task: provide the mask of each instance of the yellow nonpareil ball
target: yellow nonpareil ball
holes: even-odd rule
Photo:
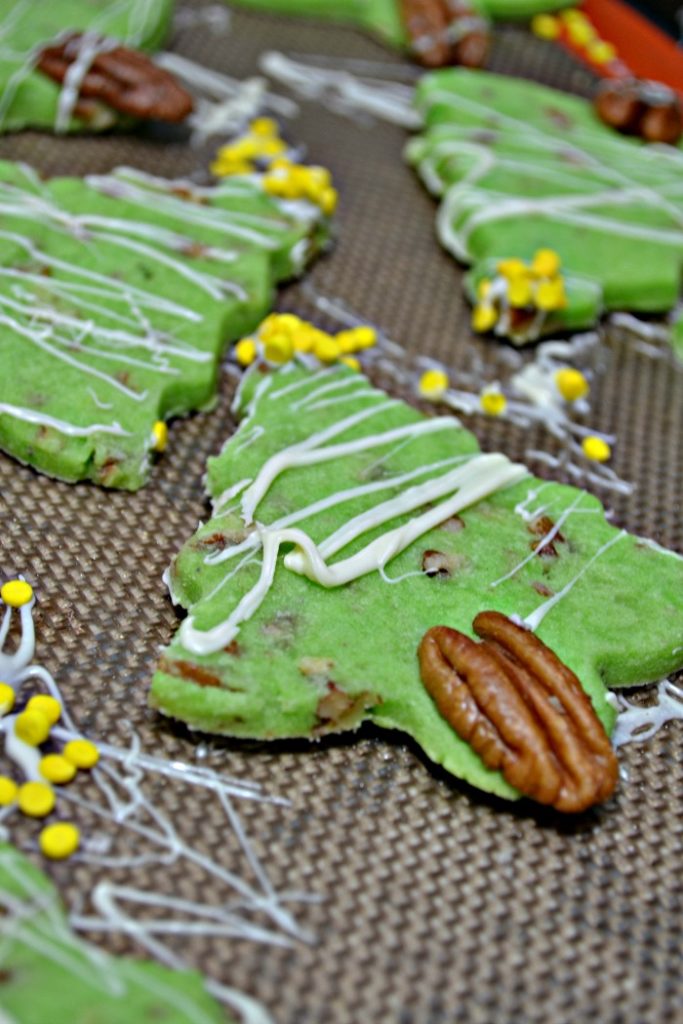
[[[39,818],[48,815],[54,808],[56,800],[54,792],[48,784],[32,781],[23,784],[18,791],[18,802],[20,810],[27,816]]]
[[[612,44],[605,40],[596,40],[588,45],[586,52],[591,61],[599,65],[605,65],[610,63],[616,59],[617,55],[616,49]]]
[[[93,767],[98,763],[100,755],[98,749],[95,744],[88,740],[84,739],[76,739],[68,742],[63,750],[63,756],[79,769],[89,769]]]
[[[49,782],[60,785],[70,782],[75,777],[77,770],[75,765],[62,755],[56,754],[49,754],[41,759],[40,766],[40,771],[44,778]]]
[[[492,285],[492,280],[485,278],[480,280],[476,288],[477,298],[481,301],[487,299],[491,291]]]
[[[523,260],[517,258],[501,259],[497,265],[497,270],[506,280],[511,281],[528,278],[529,274],[529,267],[525,264]]]
[[[436,369],[424,371],[419,381],[418,390],[420,395],[431,400],[439,400],[447,392],[449,385],[449,380],[447,375],[444,371]]]
[[[374,346],[377,342],[377,331],[372,327],[368,325],[362,325],[353,329],[352,332],[355,342],[356,348],[360,350],[366,349]]]
[[[505,411],[507,404],[507,400],[501,392],[496,390],[485,390],[480,396],[480,404],[482,409],[487,415],[494,416],[499,416]]]
[[[584,454],[589,460],[601,463],[608,461],[612,453],[610,445],[600,437],[594,436],[588,436],[582,442],[582,449]]]
[[[0,776],[0,807],[7,806],[15,802],[18,794],[18,787],[14,780],[6,776]]]
[[[6,605],[14,608],[18,608],[29,603],[33,596],[33,589],[26,581],[15,579],[6,582],[0,589],[0,597]]]
[[[569,367],[558,370],[555,376],[555,383],[562,398],[569,402],[574,402],[588,395],[590,389],[586,377],[578,370]]]
[[[560,272],[561,262],[559,255],[554,250],[547,248],[537,250],[534,256],[531,269],[534,275],[541,277],[554,277]]]
[[[39,843],[42,854],[50,859],[59,860],[67,858],[73,854],[78,848],[80,840],[80,832],[75,825],[65,822],[58,822],[47,826],[40,832]]]
[[[260,117],[253,120],[249,123],[249,132],[254,135],[261,136],[271,136],[279,134],[279,127],[277,123],[273,118],[265,117]]]
[[[339,362],[343,364],[353,370],[357,372],[361,370],[361,365],[359,361],[356,357],[349,355],[345,355],[340,358]]]
[[[291,338],[284,333],[279,333],[274,335],[264,342],[264,356],[267,361],[276,364],[283,364],[289,361],[292,357],[294,353],[294,346]]]
[[[531,282],[525,278],[519,278],[508,281],[507,293],[508,301],[513,308],[522,308],[532,304],[533,296],[533,292]]]
[[[534,17],[531,22],[531,31],[538,37],[543,39],[552,40],[558,38],[561,30],[561,26],[558,18],[548,14],[539,14]]]
[[[13,688],[6,683],[0,682],[0,717],[1,717],[11,711],[15,702],[15,694]]]
[[[491,304],[485,303],[481,303],[476,306],[473,311],[471,324],[476,333],[485,333],[494,327],[498,318],[498,314],[495,307]]]
[[[161,453],[166,449],[168,442],[168,428],[166,422],[159,420],[154,423],[152,430],[152,449],[156,452]]]
[[[253,338],[249,337],[240,340],[235,346],[234,352],[237,362],[242,366],[249,366],[254,362],[257,356],[257,346]]]
[[[580,22],[570,23],[567,27],[568,36],[571,42],[578,47],[584,47],[596,38],[596,32],[592,25],[588,22]]]
[[[335,188],[331,187],[327,187],[323,191],[320,197],[319,204],[322,211],[326,216],[332,216],[337,209],[339,196]]]
[[[46,694],[39,694],[30,698],[27,705],[27,711],[41,711],[49,721],[51,726],[55,724],[60,720],[62,712],[62,706],[58,700],[54,697]]]
[[[17,717],[14,726],[15,735],[25,743],[31,746],[37,746],[43,743],[49,736],[51,725],[47,716],[38,710],[26,710]]]
[[[342,354],[340,347],[335,338],[320,331],[320,335],[316,337],[313,349],[313,353],[320,362],[329,364],[338,360]]]
[[[565,308],[567,303],[566,293],[563,279],[558,277],[553,280],[545,281],[541,281],[537,286],[534,295],[534,303],[539,310],[546,312],[550,312]]]

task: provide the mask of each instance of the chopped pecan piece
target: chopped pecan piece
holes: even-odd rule
[[[422,680],[440,712],[462,739],[469,743],[489,768],[501,771],[506,780],[523,794],[563,812],[576,813],[610,797],[617,783],[618,765],[608,737],[576,675],[540,639],[499,612],[481,612],[474,620],[474,630],[482,639],[481,644],[447,626],[435,626],[424,635],[418,651]]]
[[[594,103],[597,114],[606,124],[625,134],[638,135],[649,142],[677,144],[683,133],[683,112],[679,98],[673,89],[659,83],[636,79],[618,79],[603,82],[596,95]]]
[[[84,101],[97,100],[122,113],[140,119],[153,119],[174,122],[182,121],[193,109],[192,97],[179,85],[171,74],[154,64],[149,57],[135,50],[117,45],[108,45],[103,41],[102,47],[96,51],[78,83],[78,102],[75,108],[77,113],[87,113],[88,107]],[[58,83],[64,83],[70,68],[80,59],[84,36],[75,34],[43,48],[38,58],[37,68]]]

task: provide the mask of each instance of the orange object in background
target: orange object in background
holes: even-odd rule
[[[621,0],[585,0],[579,7],[590,20],[601,37],[614,45],[619,59],[635,77],[659,81],[671,87],[683,97],[683,50],[671,38],[640,14]]]

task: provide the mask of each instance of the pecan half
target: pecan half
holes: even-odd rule
[[[149,57],[135,50],[118,45],[104,46],[96,51],[79,84],[76,113],[88,114],[88,100],[99,101],[119,112],[140,119],[152,119],[174,122],[182,121],[193,109],[192,97],[181,87],[170,73],[155,65]],[[79,58],[84,37],[77,33],[43,48],[38,58],[37,68],[58,83],[63,83],[69,70]]]
[[[536,636],[496,611],[482,612],[474,619],[474,630],[482,639],[481,644],[446,626],[433,627],[423,637],[418,652],[422,680],[440,712],[461,738],[470,744],[488,767],[500,771],[508,782],[525,795],[563,812],[576,813],[610,797],[617,783],[618,769],[616,757],[603,727],[576,675]]]
[[[683,112],[680,101],[675,91],[662,84],[635,79],[607,80],[602,83],[595,97],[594,104],[598,116],[608,125],[625,134],[637,135],[650,142],[677,144],[683,133]]]
[[[486,21],[477,15],[467,0],[401,0],[401,15],[409,40],[412,53],[421,64],[428,67],[440,67],[452,64],[460,64],[470,67],[481,67],[487,57],[490,40]]]

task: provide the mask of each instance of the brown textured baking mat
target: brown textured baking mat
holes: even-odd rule
[[[37,589],[38,659],[55,674],[83,730],[125,746],[134,727],[145,749],[167,758],[204,764],[290,798],[290,807],[239,802],[244,827],[277,890],[315,893],[321,900],[294,906],[296,918],[316,939],[284,949],[248,941],[177,937],[167,941],[187,962],[262,1001],[279,1024],[456,1024],[660,1024],[683,1020],[683,895],[681,869],[683,850],[683,723],[670,723],[651,742],[622,749],[623,780],[611,803],[575,821],[494,801],[438,773],[402,738],[364,730],[351,739],[272,747],[192,738],[146,710],[146,692],[159,645],[167,642],[178,622],[160,578],[168,561],[206,512],[201,483],[205,460],[232,430],[227,376],[218,410],[174,424],[169,447],[147,488],[134,496],[53,482],[0,456],[2,516],[0,576],[24,572]],[[383,124],[354,123],[313,104],[302,104],[302,116],[287,126],[293,138],[304,140],[312,159],[330,166],[342,192],[338,243],[309,275],[319,293],[336,296],[407,349],[442,359],[456,373],[476,353],[490,369],[505,372],[504,348],[471,338],[457,268],[435,243],[434,204],[400,160],[405,131]],[[618,523],[683,551],[683,374],[666,355],[658,357],[623,330],[605,339],[606,370],[595,393],[593,423],[619,436],[614,465],[621,476],[637,484],[632,496],[602,495]],[[239,77],[255,73],[263,49],[398,63],[400,59],[356,31],[236,12],[227,35],[196,27],[177,34],[172,47],[196,60]],[[1,141],[0,155],[31,161],[47,173],[84,173],[126,162],[162,174],[187,174],[206,164],[206,153],[144,136],[60,140],[30,133]],[[245,869],[221,812],[204,795],[158,784],[152,796],[202,852],[239,872]],[[492,67],[582,92],[591,79],[567,57],[517,27],[498,31]],[[174,863],[165,868],[110,872],[115,880],[208,902],[226,899],[194,870]],[[550,447],[548,435],[474,417],[471,422],[485,446],[519,458],[527,447]],[[70,905],[89,910],[88,895],[105,874],[75,860],[47,867]],[[24,847],[36,842],[36,824],[12,820],[12,837]],[[140,951],[126,936],[90,936],[113,952]],[[281,295],[282,306],[306,312],[310,308],[298,285]],[[94,827],[78,810],[85,831]]]

